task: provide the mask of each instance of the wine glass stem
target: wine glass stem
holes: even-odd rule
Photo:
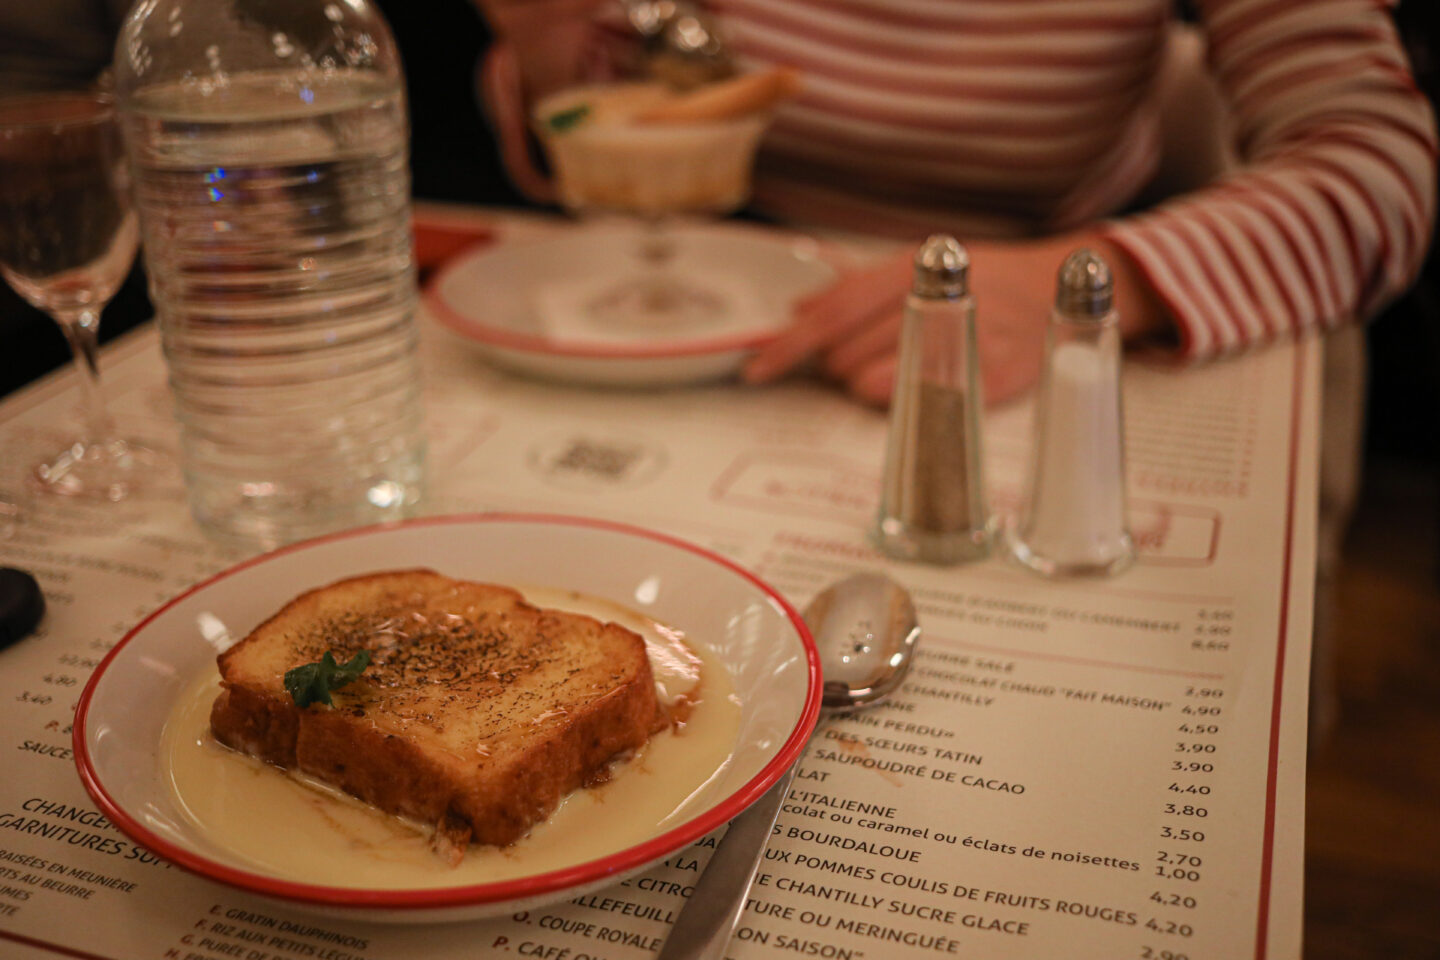
[[[114,437],[114,423],[106,407],[99,378],[98,338],[99,312],[93,309],[84,308],[55,315],[71,349],[72,359],[79,372],[82,385],[82,402],[86,433],[83,439],[91,443],[106,441]]]
[[[652,269],[657,270],[663,269],[673,260],[676,248],[669,217],[662,215],[645,216],[643,232],[639,246],[639,255],[642,262]]]

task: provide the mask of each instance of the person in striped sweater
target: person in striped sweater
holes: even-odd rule
[[[957,234],[971,251],[988,400],[1002,401],[1028,389],[1038,375],[1051,276],[1069,250],[1088,245],[1111,260],[1126,339],[1169,340],[1186,359],[1214,358],[1308,330],[1328,330],[1370,317],[1412,283],[1426,252],[1435,212],[1436,131],[1429,105],[1415,85],[1384,0],[1197,0],[1198,37],[1209,71],[1175,79],[1200,59],[1175,27],[1174,0],[709,0],[742,69],[788,63],[806,77],[801,95],[779,108],[758,160],[753,207],[784,222],[853,230],[917,241],[933,230]],[[883,405],[893,382],[901,302],[911,273],[909,251],[840,278],[833,288],[798,305],[792,328],[750,362],[744,376],[758,383],[779,377],[811,357],[859,398]],[[516,101],[577,80],[594,42],[596,0],[479,0],[500,40],[485,67],[484,94],[513,161],[517,135],[503,136]],[[1162,200],[1151,202],[1166,160],[1194,164],[1198,154],[1211,158]],[[1193,137],[1176,158],[1164,156],[1176,126]],[[518,184],[539,183],[516,162]],[[1221,135],[1195,141],[1196,128]]]
[[[1196,24],[1179,24],[1175,0],[708,0],[743,68],[787,64],[804,71],[804,91],[778,110],[759,155],[753,206],[779,220],[919,240],[932,230],[957,234],[970,249],[986,400],[1001,403],[1037,382],[1055,271],[1069,251],[1089,245],[1111,261],[1126,341],[1165,342],[1190,361],[1216,358],[1310,331],[1327,331],[1320,480],[1317,605],[1311,708],[1311,736],[1324,736],[1336,719],[1334,636],[1327,623],[1343,536],[1358,490],[1365,376],[1360,325],[1412,285],[1425,257],[1436,215],[1436,127],[1430,106],[1413,79],[1389,9],[1395,0],[1193,0]],[[860,400],[883,406],[893,386],[902,301],[910,280],[912,249],[839,278],[833,287],[798,304],[791,327],[752,359],[743,374],[751,382],[771,381],[812,360]],[[599,0],[479,0],[499,38],[482,72],[482,90],[517,184],[539,194],[545,184],[523,160],[523,100],[580,78]]]

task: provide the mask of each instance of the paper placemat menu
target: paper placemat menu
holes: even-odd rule
[[[604,517],[685,537],[753,569],[800,607],[824,585],[856,569],[882,569],[913,591],[925,631],[915,669],[893,702],[850,718],[823,721],[805,756],[728,955],[736,958],[1049,957],[1169,960],[1299,956],[1306,683],[1314,564],[1317,344],[1288,346],[1185,372],[1131,364],[1125,401],[1133,525],[1143,556],[1131,571],[1106,582],[1046,582],[1002,559],[950,569],[887,562],[868,543],[882,461],[885,419],[813,384],[754,390],[728,385],[660,393],[586,390],[515,379],[485,367],[461,340],[430,326],[426,345],[435,514],[495,509]],[[29,569],[42,581],[50,611],[40,633],[0,655],[0,954],[162,960],[382,960],[492,956],[622,960],[653,955],[703,868],[719,834],[612,888],[496,921],[424,927],[384,926],[304,914],[190,876],[135,845],[94,810],[75,775],[70,748],[70,715],[91,669],[138,619],[192,583],[241,559],[206,542],[189,520],[178,484],[150,500],[113,506],[27,500],[27,515],[0,547],[0,563]],[[106,371],[117,415],[137,433],[174,441],[156,338],[146,331],[110,352]],[[1,486],[12,484],[22,460],[63,434],[75,397],[62,376],[0,405]],[[1022,406],[995,412],[985,423],[992,502],[1005,513],[1017,505],[1028,452],[1028,411]]]

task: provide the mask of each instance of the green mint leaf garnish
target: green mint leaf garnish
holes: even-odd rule
[[[580,123],[590,112],[591,107],[587,104],[581,104],[574,107],[559,111],[549,116],[545,122],[552,131],[561,132],[571,129]]]
[[[326,651],[320,661],[306,664],[287,671],[284,677],[284,685],[298,707],[302,709],[317,701],[333,707],[331,691],[355,681],[371,662],[371,653],[367,650],[361,650],[345,664],[337,664],[331,652]]]

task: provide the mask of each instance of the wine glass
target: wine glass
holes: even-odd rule
[[[50,459],[33,467],[32,478],[42,489],[64,495],[117,501],[127,496],[160,461],[152,450],[118,437],[100,391],[97,336],[100,313],[127,275],[137,249],[138,235],[112,98],[100,92],[64,91],[0,99],[0,274],[32,305],[52,315],[64,333],[81,376],[84,419],[81,435]]]

